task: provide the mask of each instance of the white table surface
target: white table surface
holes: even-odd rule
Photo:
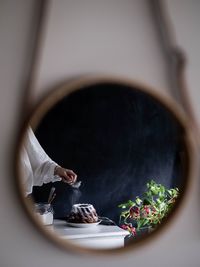
[[[81,245],[94,248],[113,248],[120,247],[124,246],[124,240],[125,236],[129,235],[129,232],[124,230],[119,227],[115,225],[98,225],[93,227],[87,228],[80,228],[68,226],[65,221],[55,219],[53,225],[49,226],[60,238],[72,241],[79,245]]]
[[[124,237],[128,235],[129,233],[130,232],[126,231],[115,225],[99,225],[89,228],[80,228],[68,226],[64,220],[59,220],[55,219],[52,228],[53,226],[54,231],[61,237],[68,239],[77,239],[84,238],[103,237],[107,237],[120,236]]]

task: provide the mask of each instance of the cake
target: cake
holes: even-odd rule
[[[76,204],[72,206],[72,209],[68,218],[68,222],[75,223],[95,223],[99,221],[98,216],[94,207],[90,204]]]

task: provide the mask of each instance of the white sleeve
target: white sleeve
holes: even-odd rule
[[[29,158],[33,173],[33,185],[41,186],[43,183],[47,183],[52,182],[59,181],[63,180],[58,176],[55,176],[54,173],[55,167],[59,165],[53,161],[45,152],[39,143],[33,132],[31,128],[28,128],[27,137],[27,142],[26,147]]]

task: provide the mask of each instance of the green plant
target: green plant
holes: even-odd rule
[[[120,224],[122,228],[128,230],[133,236],[144,227],[150,227],[154,228],[162,222],[163,218],[167,216],[175,202],[179,194],[178,188],[167,189],[164,185],[158,184],[153,180],[147,183],[147,190],[141,198],[137,196],[134,201],[129,200],[125,203],[119,205],[118,207],[122,209],[120,216]]]

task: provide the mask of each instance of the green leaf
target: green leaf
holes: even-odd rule
[[[139,230],[140,229],[142,225],[142,221],[138,221],[137,224],[137,230]]]
[[[147,205],[151,204],[151,200],[149,198],[145,198],[143,201],[144,206],[145,205]]]
[[[121,204],[117,206],[120,208],[125,209],[127,207],[126,204]]]
[[[131,200],[128,201],[128,206],[131,207],[135,205],[135,203]]]
[[[161,200],[160,199],[156,199],[156,202],[159,204],[161,204]]]
[[[147,219],[145,219],[143,225],[147,225],[149,222],[149,220]]]
[[[171,190],[167,190],[168,193],[171,197],[172,195],[172,191]]]
[[[129,216],[129,210],[121,212],[120,217],[121,217],[125,218]]]
[[[143,202],[142,201],[139,197],[136,197],[136,204],[139,205]]]

